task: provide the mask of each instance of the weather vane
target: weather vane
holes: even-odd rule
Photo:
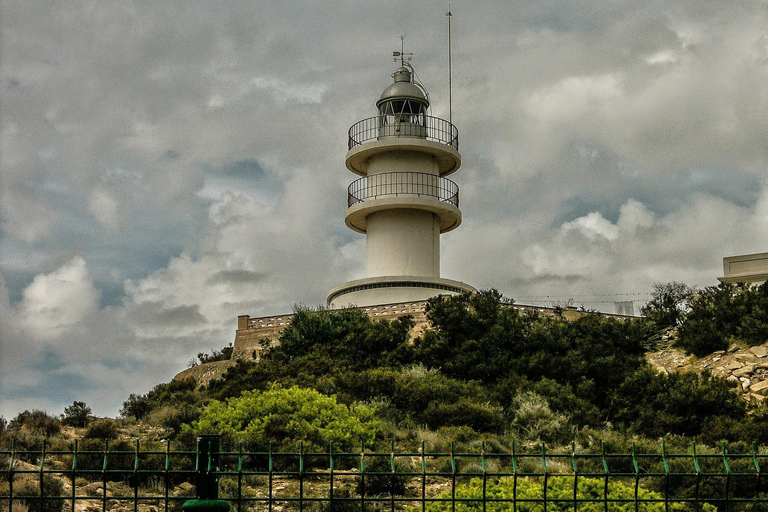
[[[408,53],[404,52],[404,36],[402,35],[400,36],[401,42],[401,51],[393,51],[393,61],[397,61],[399,59],[401,63],[401,66],[405,66],[408,61],[408,63],[412,60],[413,53]]]

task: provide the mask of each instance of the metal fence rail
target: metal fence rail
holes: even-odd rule
[[[688,453],[668,453],[663,445],[658,453],[639,453],[633,444],[627,453],[607,453],[605,447],[589,450],[550,450],[543,445],[537,450],[519,451],[513,443],[507,451],[489,451],[481,444],[475,452],[444,451],[430,453],[423,444],[415,451],[371,451],[362,446],[358,452],[340,452],[331,445],[324,451],[275,451],[271,444],[262,451],[246,451],[242,444],[235,451],[196,450],[146,450],[137,442],[132,450],[114,451],[106,441],[100,450],[79,450],[77,442],[71,450],[49,450],[44,443],[40,449],[0,449],[0,510],[111,510],[158,511],[179,510],[183,502],[207,495],[226,501],[235,511],[368,511],[416,509],[425,512],[575,511],[656,511],[703,510],[750,511],[768,508],[768,487],[761,471],[768,461],[768,454],[753,446],[750,453],[729,453],[726,446],[703,454],[694,443]]]

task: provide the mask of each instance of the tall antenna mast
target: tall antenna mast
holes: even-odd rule
[[[452,13],[450,9],[450,2],[448,5],[448,12],[445,14],[448,19],[448,40],[449,72],[449,121],[452,125],[452,71],[451,66],[452,62],[451,35],[451,23]]]

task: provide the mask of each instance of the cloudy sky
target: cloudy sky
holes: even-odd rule
[[[9,419],[22,409],[39,408],[58,414],[75,399],[87,402],[97,414],[114,416],[130,392],[143,393],[183,369],[197,352],[221,348],[233,341],[237,314],[257,316],[290,312],[295,304],[318,305],[332,286],[364,275],[365,239],[344,227],[346,187],[355,177],[344,169],[347,128],[357,121],[375,114],[374,102],[390,82],[401,33],[418,75],[430,92],[435,116],[449,117],[446,2],[203,0],[4,0],[1,13],[0,250],[0,413]],[[768,251],[768,3],[764,0],[550,0],[486,1],[453,0],[453,120],[459,130],[463,167],[452,177],[460,186],[464,225],[442,237],[442,275],[483,288],[494,287],[523,304],[568,301],[611,310],[614,300],[646,300],[654,282],[681,281],[701,287],[717,283],[724,256]]]

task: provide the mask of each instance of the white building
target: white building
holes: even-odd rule
[[[768,253],[753,254],[734,256],[723,258],[724,276],[718,278],[718,280],[724,283],[735,283],[739,282],[760,284],[768,280]]]
[[[367,277],[341,284],[328,291],[327,302],[332,307],[361,306],[423,300],[438,295],[451,295],[476,290],[468,284],[440,277],[440,234],[457,228],[461,222],[458,185],[445,177],[459,170],[462,161],[458,149],[458,130],[450,122],[429,115],[429,102],[425,89],[415,81],[409,63],[403,62],[393,75],[394,83],[387,87],[377,102],[378,115],[355,123],[350,129],[346,165],[347,169],[360,177],[349,186],[345,223],[351,229],[367,236]]]

